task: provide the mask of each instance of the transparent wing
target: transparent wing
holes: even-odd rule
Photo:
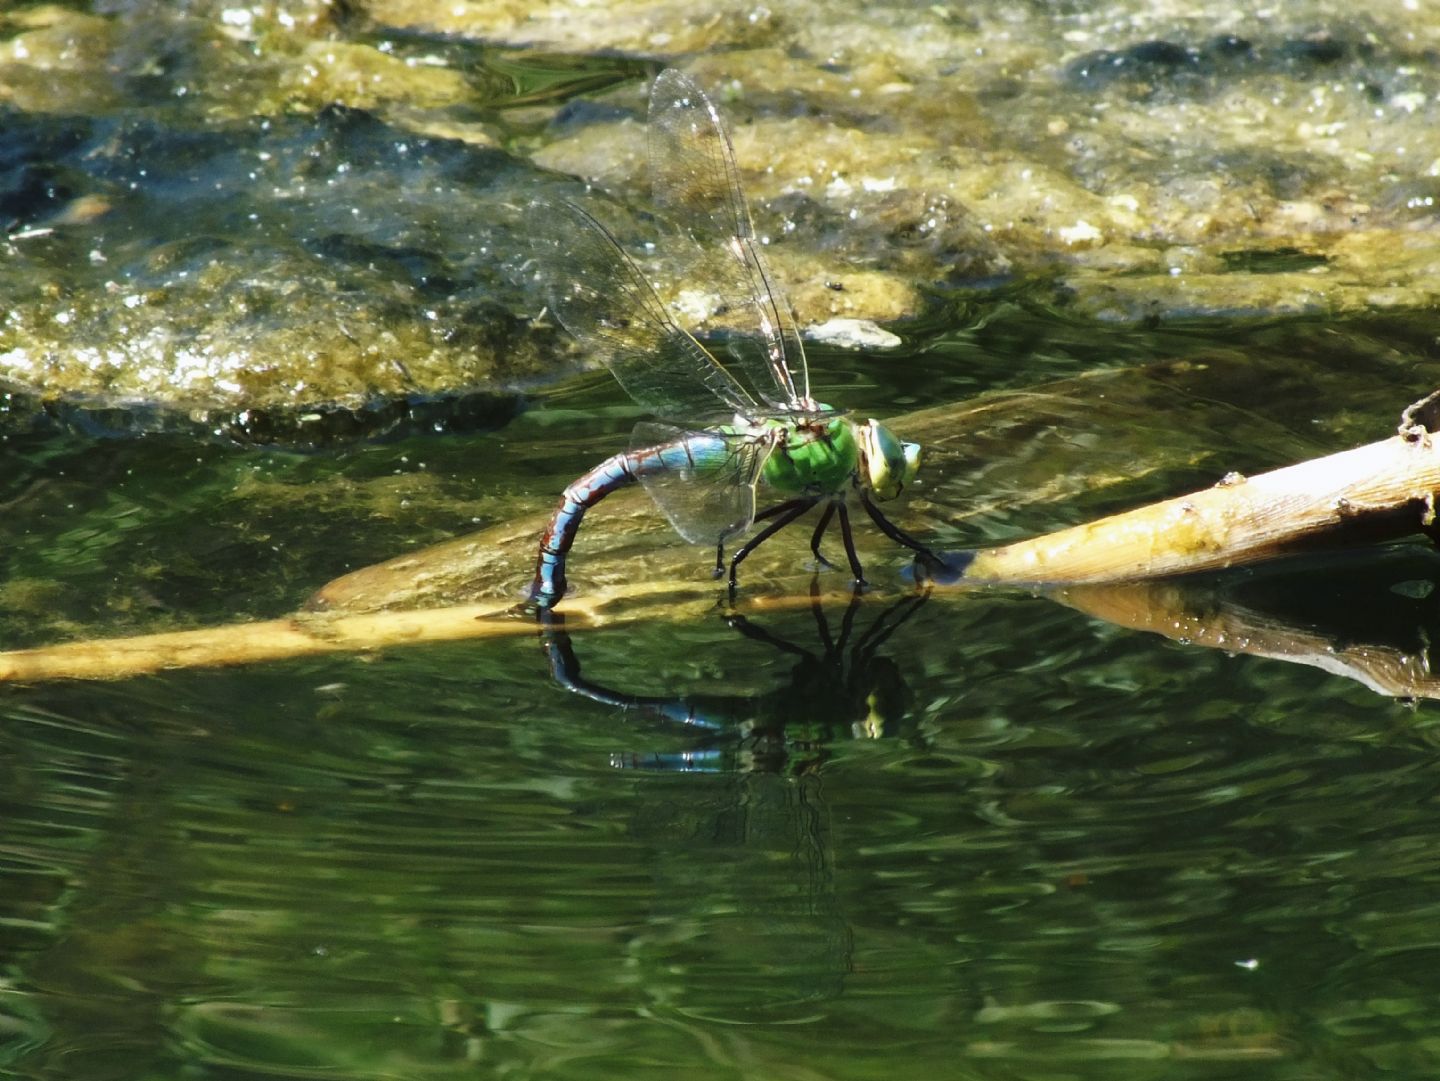
[[[603,226],[584,210],[570,203],[537,201],[528,208],[533,224],[532,242],[548,302],[557,319],[587,352],[603,363],[636,401],[651,412],[676,419],[698,420],[721,413],[756,416],[759,404],[715,358],[675,321],[640,271]]]
[[[717,110],[691,77],[671,68],[657,76],[651,92],[648,130],[653,197],[658,206],[696,241],[701,253],[694,271],[697,285],[714,290],[744,332],[726,343],[738,374],[773,411],[812,411],[806,359],[790,306],[775,284],[761,251],[741,188],[731,144]]]
[[[771,439],[713,431],[692,431],[652,422],[640,422],[633,431],[631,456],[644,465],[637,469],[641,482],[675,530],[690,543],[716,544],[720,539],[745,531],[753,521],[756,501],[755,490],[766,459],[776,444]]]

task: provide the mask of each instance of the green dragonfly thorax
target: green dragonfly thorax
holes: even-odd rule
[[[920,465],[920,446],[902,442],[874,418],[862,424],[841,416],[823,417],[812,419],[770,419],[754,424],[727,426],[724,431],[775,443],[764,464],[761,478],[768,487],[785,494],[830,494],[842,492],[852,481],[866,485],[879,500],[895,499],[915,477]],[[828,406],[820,405],[821,414],[832,411]]]
[[[822,418],[804,422],[773,420],[766,423],[767,428],[786,430],[786,438],[776,446],[765,462],[762,479],[771,487],[782,493],[832,493],[842,491],[856,474],[860,464],[860,448],[855,436],[855,423],[843,417],[827,419]]]

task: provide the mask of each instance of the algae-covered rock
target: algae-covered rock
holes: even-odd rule
[[[367,15],[379,24],[404,30],[470,37],[559,53],[619,52],[655,56],[677,56],[745,44],[759,44],[787,36],[788,16],[760,5],[732,3],[710,4],[700,8],[686,0],[618,0],[600,5],[570,0],[466,0],[457,4],[441,0],[372,0],[363,5]]]
[[[1058,284],[1057,302],[1099,321],[1344,311],[1434,303],[1440,164],[1440,19],[1411,0],[1383,0],[1362,10],[1325,0],[1251,11],[1211,4],[877,6],[837,0],[764,8],[633,0],[617,6],[553,0],[538,5],[467,0],[262,0],[258,2],[115,0],[87,11],[45,4],[0,13],[0,220],[7,316],[0,328],[0,378],[47,399],[144,404],[234,427],[240,416],[511,391],[568,369],[568,345],[535,314],[544,306],[527,271],[527,209],[538,196],[596,199],[558,173],[593,181],[633,218],[648,209],[644,144],[645,75],[663,63],[686,66],[724,110],[760,234],[805,326],[836,318],[886,321],[921,315],[934,291],[1033,275]],[[664,281],[667,296],[704,284]]]
[[[9,232],[0,280],[10,310],[0,333],[0,376],[31,388],[98,401],[161,401],[191,411],[275,410],[309,402],[350,403],[510,386],[550,370],[540,362],[542,340],[522,328],[523,301],[509,285],[505,267],[522,249],[505,203],[533,171],[505,154],[454,141],[403,136],[362,112],[334,108],[316,116],[265,119],[184,134],[141,120],[34,121],[13,113],[1,134],[18,181],[1,207]]]
[[[103,16],[44,6],[0,14],[0,161],[0,226],[5,233],[0,279],[8,313],[0,329],[0,380],[41,398],[114,408],[156,406],[166,415],[257,437],[293,434],[307,410],[343,408],[359,418],[362,431],[393,419],[391,404],[483,390],[496,395],[495,423],[509,412],[503,392],[556,370],[554,334],[526,329],[527,300],[510,287],[516,193],[534,194],[534,169],[497,150],[473,113],[474,89],[459,66],[418,63],[372,44],[346,40],[330,5],[318,2],[170,5],[136,1],[105,5]]]
[[[895,10],[832,2],[786,6],[782,19],[706,20],[708,56],[685,59],[693,45],[639,32],[669,10],[664,3],[629,5],[626,18],[596,18],[585,4],[377,3],[367,7],[377,21],[500,42],[681,59],[727,109],[743,176],[804,320],[824,319],[809,286],[824,274],[800,253],[815,250],[839,272],[856,265],[892,278],[872,309],[855,303],[844,315],[885,318],[911,313],[920,302],[916,287],[1056,267],[1080,309],[1105,318],[1310,311],[1428,304],[1440,149],[1435,139],[1440,22],[1404,2],[1373,4],[1362,13],[1333,2],[1304,3],[1252,14],[1215,5],[965,5]],[[643,198],[639,91],[625,91],[611,110],[594,109],[556,125],[536,159]],[[1300,281],[1279,277],[1267,250],[1309,256],[1319,268]],[[1403,267],[1384,256],[1396,233],[1407,233]]]

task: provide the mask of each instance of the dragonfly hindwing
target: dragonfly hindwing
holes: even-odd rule
[[[687,430],[644,421],[634,429],[631,452],[641,482],[675,530],[690,543],[712,544],[748,528],[755,515],[755,488],[776,440],[768,433]]]

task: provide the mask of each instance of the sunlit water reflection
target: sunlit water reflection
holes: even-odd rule
[[[198,1067],[215,1076],[454,1076],[477,1067],[524,1076],[605,1077],[641,1064],[683,1074],[868,1077],[883,1053],[942,1077],[1324,1076],[1416,1067],[1435,1031],[1429,950],[1436,839],[1431,712],[1383,700],[1347,680],[1257,658],[1227,656],[1111,628],[1038,598],[932,599],[886,638],[853,690],[878,725],[834,724],[843,697],[795,676],[816,664],[715,621],[677,631],[580,635],[572,647],[588,683],[648,702],[624,709],[551,683],[545,637],[232,672],[179,674],[112,687],[72,685],[5,692],[7,1062],[20,1076],[123,1077]],[[811,612],[755,621],[825,657]],[[657,710],[668,688],[707,724],[681,724]],[[646,768],[691,751],[707,770]],[[856,627],[867,628],[883,607],[862,605]]]

